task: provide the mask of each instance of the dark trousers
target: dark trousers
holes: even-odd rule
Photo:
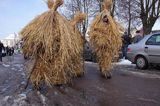
[[[126,57],[124,58],[127,59],[127,53],[128,45],[123,45],[122,50],[122,57]]]
[[[0,60],[2,63],[2,52],[0,52]]]

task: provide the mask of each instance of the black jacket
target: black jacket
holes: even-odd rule
[[[122,40],[123,38],[123,45],[129,45],[131,42],[131,38],[127,35],[123,35]]]
[[[4,51],[4,47],[3,43],[0,43],[0,51],[1,53],[3,49]]]

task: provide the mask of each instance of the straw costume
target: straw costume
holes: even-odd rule
[[[90,42],[93,48],[96,55],[100,70],[103,76],[105,76],[107,78],[111,78],[111,70],[112,64],[111,66],[112,60],[113,60],[115,55],[117,55],[121,46],[121,39],[119,27],[117,23],[114,20],[110,14],[110,10],[112,3],[112,1],[110,0],[105,0],[103,4],[103,11],[99,14],[96,17],[91,25],[89,34],[90,40]]]
[[[39,85],[44,83],[48,85],[48,86],[65,84],[69,83],[72,77],[77,75],[78,72],[75,70],[81,70],[81,64],[77,65],[77,63],[80,63],[78,59],[81,57],[78,57],[82,50],[81,41],[80,37],[77,34],[70,22],[58,13],[57,10],[58,7],[63,4],[63,0],[48,0],[48,2],[47,2],[49,10],[38,16],[27,25],[20,33],[24,42],[23,47],[23,51],[26,56],[30,58],[32,64],[32,68],[28,68],[29,73],[29,78],[32,83],[35,87],[39,87]]]
[[[77,12],[74,17],[70,22],[74,30],[75,34],[75,35],[77,38],[77,44],[78,42],[80,46],[80,50],[79,54],[77,54],[71,58],[73,58],[73,59],[72,63],[73,67],[72,69],[76,71],[75,77],[79,77],[83,75],[84,75],[84,71],[83,66],[84,68],[84,62],[82,56],[83,58],[83,49],[84,41],[85,41],[83,37],[83,36],[79,30],[78,31],[77,24],[78,24],[84,21],[82,20],[85,20],[86,16],[86,14],[79,12]]]

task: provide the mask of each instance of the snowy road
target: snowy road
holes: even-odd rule
[[[24,70],[24,65],[25,61],[23,60],[23,56],[19,54],[11,58],[5,57],[4,59],[4,63],[0,65],[0,106],[144,106],[160,106],[160,99],[159,101],[160,95],[160,71],[155,69],[143,70],[139,70],[134,67],[136,66],[129,64],[126,60],[125,62],[116,64],[113,70],[113,78],[109,80],[103,79],[105,78],[100,77],[100,74],[98,70],[97,64],[89,62],[86,62],[85,67],[86,71],[85,76],[81,78],[77,78],[73,80],[73,85],[67,86],[49,88],[45,86],[43,86],[41,91],[39,92],[32,90],[31,84],[25,91],[24,87],[26,83],[26,73]]]

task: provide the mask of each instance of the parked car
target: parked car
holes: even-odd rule
[[[127,57],[132,63],[136,64],[136,66],[140,69],[147,69],[149,65],[153,64],[158,65],[160,65],[160,33],[156,33],[154,34],[146,35],[143,39],[138,42],[139,43],[132,44],[128,46]]]

